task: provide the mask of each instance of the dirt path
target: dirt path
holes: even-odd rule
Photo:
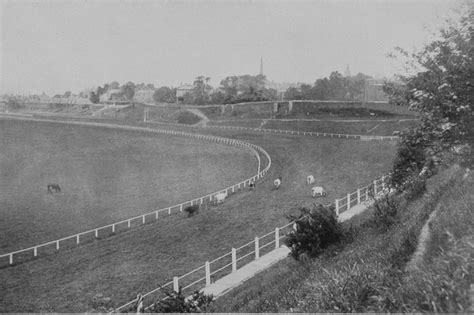
[[[209,121],[209,118],[198,109],[193,108],[189,108],[188,111],[200,117],[202,120],[196,124],[194,125],[198,126],[202,126],[205,127]]]

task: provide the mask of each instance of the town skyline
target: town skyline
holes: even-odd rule
[[[454,5],[453,1],[416,1],[325,2],[321,1],[292,3],[260,1],[250,2],[235,1],[226,3],[189,1],[185,2],[113,2],[103,1],[69,2],[63,1],[42,3],[30,1],[2,1],[1,73],[0,94],[59,94],[69,90],[75,93],[112,81],[123,83],[130,81],[152,83],[156,86],[178,86],[182,83],[191,83],[199,75],[210,77],[212,86],[218,87],[221,80],[230,75],[258,74],[262,56],[265,64],[264,73],[269,81],[295,83],[311,83],[336,71],[342,74],[348,64],[353,75],[360,72],[375,77],[391,77],[402,69],[386,56],[397,46],[409,49],[422,45],[431,36],[425,28],[431,23],[440,23],[441,17]]]

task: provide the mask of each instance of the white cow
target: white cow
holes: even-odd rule
[[[306,180],[307,184],[308,185],[313,184],[315,181],[315,179],[313,175],[308,175]]]
[[[313,186],[311,190],[312,196],[313,198],[317,196],[322,196],[322,197],[326,196],[326,193],[322,187],[318,186],[314,186],[314,188]]]
[[[278,178],[274,180],[273,184],[274,184],[275,189],[278,189],[281,185],[282,181],[281,177],[278,177]]]
[[[215,204],[223,203],[224,201],[228,196],[227,191],[222,191],[224,192],[219,192],[218,194],[214,195],[214,200]]]

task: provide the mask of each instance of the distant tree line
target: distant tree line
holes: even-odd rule
[[[370,76],[360,73],[355,76],[346,77],[334,70],[329,76],[315,81],[314,85],[304,84],[297,88],[293,87],[288,88],[284,95],[284,100],[335,100],[358,101],[364,100],[365,86],[365,81],[371,78]]]
[[[229,76],[222,80],[221,80],[219,88],[214,88],[209,84],[210,80],[210,77],[200,76],[196,77],[193,83],[192,89],[186,92],[179,101],[181,101],[186,104],[194,104],[198,105],[207,104],[230,104],[244,102],[265,101],[277,99],[277,90],[265,88],[266,77],[263,75],[242,75],[240,76]]]
[[[89,99],[94,103],[98,103],[101,96],[110,91],[114,90],[114,100],[123,101],[132,101],[136,91],[141,90],[153,90],[153,100],[158,103],[174,103],[178,101],[187,104],[201,105],[206,104],[231,104],[243,102],[273,101],[278,99],[278,91],[274,89],[265,87],[266,77],[262,75],[241,75],[239,76],[229,76],[220,81],[219,87],[215,88],[210,84],[211,77],[201,76],[196,77],[190,89],[186,90],[184,94],[179,93],[179,100],[177,94],[180,89],[164,86],[155,89],[154,84],[136,84],[129,82],[121,85],[117,82],[107,83],[90,93]],[[314,85],[303,84],[297,88],[293,87],[287,89],[284,95],[284,100],[345,100],[360,101],[364,100],[365,82],[370,76],[360,73],[355,76],[345,77],[335,70],[329,76],[315,81]]]

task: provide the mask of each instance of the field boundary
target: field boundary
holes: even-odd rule
[[[265,132],[281,134],[290,135],[322,137],[336,139],[352,139],[365,141],[369,140],[392,141],[400,140],[398,136],[385,136],[365,135],[345,134],[341,134],[318,132],[298,131],[278,129],[256,128],[247,127],[231,126],[200,125],[188,125],[184,124],[167,122],[155,121],[151,121],[144,119],[144,123],[148,123],[170,125],[175,126],[195,128],[202,128],[234,130],[241,130],[266,133]]]
[[[209,194],[192,199],[181,203],[109,224],[75,234],[37,245],[3,254],[0,255],[0,258],[8,258],[8,266],[10,266],[38,257],[38,249],[47,248],[56,252],[61,248],[60,244],[65,243],[71,245],[71,243],[77,246],[85,242],[80,240],[87,236],[92,237],[93,240],[105,238],[119,233],[119,229],[127,231],[138,226],[157,221],[163,214],[171,215],[172,212],[177,213],[182,212],[185,207],[195,205],[201,205],[206,201],[212,202],[216,194],[225,192],[229,195],[243,189],[251,183],[258,180],[266,175],[271,166],[271,157],[262,147],[243,141],[223,137],[197,134],[178,131],[135,126],[89,122],[75,121],[63,121],[22,117],[6,117],[0,115],[0,119],[20,120],[85,126],[89,126],[112,129],[118,129],[176,136],[187,137],[196,139],[224,144],[249,150],[256,158],[258,163],[257,170],[257,174],[238,183]],[[14,261],[15,255],[28,254],[22,256],[20,260]],[[267,164],[264,168],[262,157],[265,157]]]
[[[148,310],[153,306],[155,301],[162,296],[163,292],[172,290],[176,292],[181,290],[186,297],[194,292],[202,290],[218,280],[235,272],[239,269],[253,262],[262,256],[280,247],[287,235],[293,231],[293,225],[297,222],[295,220],[273,230],[247,243],[235,248],[223,255],[210,261],[206,261],[204,264],[181,276],[174,276],[172,280],[114,309],[113,313],[124,312],[135,312],[134,308],[139,300],[143,301],[143,305],[148,305],[144,310]],[[334,202],[324,206],[334,211],[341,222],[349,218],[340,215],[357,206],[367,204],[375,197],[388,192],[387,190],[386,175],[376,179],[372,182],[341,198],[336,198]]]

